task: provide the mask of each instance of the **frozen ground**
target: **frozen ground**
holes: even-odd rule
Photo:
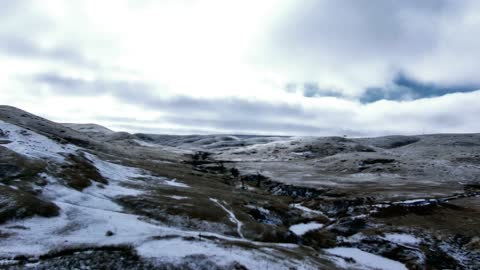
[[[313,230],[317,230],[323,228],[324,225],[319,223],[313,222],[309,222],[311,223],[303,223],[297,224],[290,226],[289,230],[296,234],[296,235],[301,236],[308,232]]]
[[[173,136],[114,132],[98,125],[57,124],[11,107],[0,106],[0,268],[21,269],[27,267],[42,269],[82,267],[120,269],[430,269],[478,269],[480,260],[480,134],[407,136],[353,139],[338,137],[320,138],[216,135],[202,136]]]
[[[47,253],[76,248],[91,249],[95,247],[128,245],[133,247],[140,257],[151,260],[154,265],[182,265],[186,259],[191,260],[192,256],[201,256],[201,260],[207,260],[216,267],[232,269],[239,265],[252,269],[271,267],[275,269],[287,269],[294,266],[300,269],[315,269],[314,260],[295,258],[277,259],[284,252],[293,252],[298,246],[257,242],[245,239],[242,233],[242,225],[226,201],[211,198],[212,207],[220,207],[233,225],[237,227],[238,238],[215,233],[190,230],[165,224],[133,213],[115,201],[119,198],[145,196],[158,186],[164,186],[178,191],[192,188],[180,180],[155,175],[144,168],[133,167],[107,161],[73,144],[62,144],[35,132],[1,121],[0,125],[2,146],[26,158],[49,162],[48,167],[32,177],[43,180],[36,188],[38,198],[54,204],[59,208],[59,213],[53,217],[34,216],[29,218],[18,219],[14,217],[0,225],[0,257],[4,266],[9,265],[39,266],[46,262],[41,261],[24,265],[19,255],[36,261]],[[76,159],[65,159],[70,155],[82,156],[107,182],[103,183],[92,182],[90,186],[80,190],[67,186],[61,177],[63,168],[75,166]],[[171,195],[166,197],[171,201],[186,200],[188,196]],[[0,208],[11,204],[8,196],[2,196]],[[12,190],[20,192],[21,186],[9,185]],[[18,183],[24,180],[18,179]]]
[[[413,136],[406,139],[402,137],[393,137],[390,144],[402,146],[391,148],[384,145],[388,138],[357,139],[335,138],[290,138],[265,144],[213,151],[216,159],[226,161],[234,161],[237,168],[251,174],[260,173],[273,179],[289,184],[325,189],[331,189],[349,194],[353,197],[364,196],[373,196],[387,200],[395,200],[445,196],[458,192],[462,192],[466,184],[480,182],[480,134],[461,134],[457,135],[435,135]]]
[[[178,188],[188,188],[189,186],[179,181],[153,176],[141,169],[120,165],[105,161],[90,153],[83,153],[89,159],[101,175],[109,181],[107,186],[93,185],[81,191],[76,190],[63,185],[61,180],[44,173],[39,175],[47,181],[40,198],[54,202],[61,210],[59,216],[50,218],[36,217],[20,220],[14,220],[1,225],[0,230],[8,238],[0,240],[0,256],[6,259],[12,259],[19,256],[40,256],[51,250],[60,250],[74,247],[91,246],[106,246],[126,244],[134,246],[140,256],[174,264],[181,264],[183,258],[199,254],[207,257],[221,267],[237,262],[250,269],[259,269],[267,265],[280,269],[302,264],[304,269],[314,269],[313,265],[304,262],[289,260],[277,262],[274,250],[263,249],[253,250],[233,246],[227,247],[222,244],[222,240],[231,241],[245,241],[255,246],[255,242],[215,234],[204,233],[203,237],[216,237],[216,241],[197,238],[200,232],[183,230],[173,227],[166,226],[127,212],[112,199],[121,196],[138,196],[148,191],[147,185],[136,179],[150,178],[149,185],[154,181],[157,185],[166,185]],[[83,150],[70,146],[62,146],[55,142],[33,132],[23,133],[21,128],[1,122],[1,130],[8,133],[7,139],[12,141],[4,145],[22,155],[48,160],[52,159],[63,163],[62,154]],[[239,236],[243,238],[241,231],[242,224],[228,207],[225,201],[210,199],[225,211],[232,222],[236,224]],[[179,196],[171,198],[175,200],[186,198]],[[29,139],[23,139],[27,135]]]
[[[77,147],[73,145],[62,145],[52,141],[46,137],[0,120],[0,130],[2,130],[0,138],[5,141],[1,144],[7,148],[22,155],[33,158],[60,161],[64,161],[64,155],[74,153]]]
[[[336,255],[340,258],[337,262],[339,267],[352,267],[358,269],[371,269],[394,270],[407,270],[406,266],[398,262],[388,259],[381,257],[377,255],[362,251],[356,248],[349,248],[342,247],[329,249],[326,251],[331,254]],[[343,260],[351,258],[355,260],[355,263],[349,263],[348,260]]]

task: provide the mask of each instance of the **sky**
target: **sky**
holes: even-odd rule
[[[97,123],[118,131],[179,134],[244,134],[318,136],[373,136],[397,134],[456,133],[480,133],[480,2],[475,0],[256,0],[231,1],[222,0],[0,0],[0,104],[14,106],[57,122]]]

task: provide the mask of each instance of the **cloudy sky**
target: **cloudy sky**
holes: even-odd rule
[[[388,134],[404,134],[480,132],[480,2],[475,0],[246,0],[240,1],[218,0],[31,0],[0,0],[0,103],[15,106],[59,122],[96,122],[118,131],[186,134],[191,133],[243,133],[254,134],[370,136]]]

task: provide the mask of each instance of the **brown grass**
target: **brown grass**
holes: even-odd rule
[[[108,181],[104,178],[93,164],[83,156],[69,155],[66,161],[71,164],[62,166],[62,169],[59,176],[66,181],[69,186],[75,189],[80,191],[90,186],[92,181],[94,181],[103,184],[108,184]]]
[[[0,203],[0,223],[13,219],[30,217],[36,215],[46,217],[51,217],[59,215],[59,207],[53,203],[42,200],[26,192],[20,190],[16,190],[6,186],[0,186],[0,195],[3,199],[2,201],[3,205]]]

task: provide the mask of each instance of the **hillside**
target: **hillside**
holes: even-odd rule
[[[32,268],[37,269],[105,268],[110,269],[479,269],[480,262],[480,134],[447,134],[369,138],[321,137],[287,137],[232,135],[178,136],[116,132],[95,124],[59,124],[10,106],[0,106],[0,267],[8,269]]]

